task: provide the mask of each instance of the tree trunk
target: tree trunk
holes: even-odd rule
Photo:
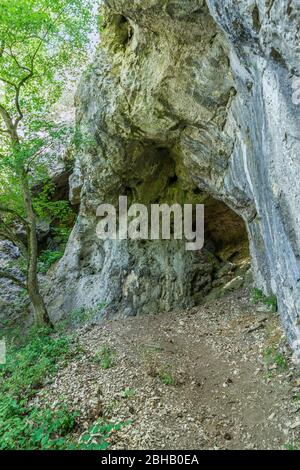
[[[22,177],[22,188],[25,208],[28,220],[28,262],[27,285],[29,295],[34,311],[34,321],[37,326],[41,326],[45,325],[52,326],[52,324],[43,299],[39,290],[39,284],[37,272],[38,256],[38,248],[36,228],[36,217],[32,205],[30,190],[28,186],[28,182],[27,175],[24,173]]]
[[[42,297],[39,291],[39,288],[37,283],[34,279],[28,280],[28,289],[29,297],[33,307],[34,313],[34,324],[39,327],[47,325],[53,327],[51,322],[45,305]]]
[[[34,321],[37,326],[43,326],[47,325],[53,327],[43,299],[39,290],[39,282],[37,273],[38,257],[38,248],[36,228],[36,216],[33,208],[30,190],[28,180],[28,175],[23,167],[21,174],[21,186],[23,197],[25,210],[28,224],[26,228],[27,229],[28,249],[28,261],[27,284],[28,294],[34,310]],[[20,108],[18,100],[19,98],[19,88],[16,95],[16,101],[20,116],[14,123],[10,115],[4,107],[0,105],[0,113],[5,123],[6,127],[11,139],[11,145],[13,150],[18,148],[20,144],[17,128],[18,124],[23,117]]]

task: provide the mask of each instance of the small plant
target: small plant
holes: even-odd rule
[[[256,304],[261,303],[262,303],[269,307],[272,312],[276,313],[278,309],[277,299],[275,295],[267,296],[265,296],[261,290],[256,288],[252,290],[252,302]]]
[[[283,354],[274,347],[270,347],[266,349],[265,354],[265,360],[268,367],[273,366],[271,365],[276,365],[278,369],[282,371],[287,369],[288,366],[287,361]]]
[[[290,443],[288,443],[284,445],[285,450],[294,451],[300,450],[299,449],[299,448],[296,444]]]
[[[135,396],[136,392],[134,389],[130,388],[126,387],[128,388],[125,388],[122,392],[122,397],[126,399],[130,398],[134,396]]]
[[[70,313],[69,318],[71,325],[76,326],[81,324],[89,320],[92,316],[92,314],[91,309],[85,309],[84,307],[80,307],[82,308],[75,309]]]
[[[81,436],[79,440],[78,445],[69,447],[70,449],[89,450],[105,450],[109,448],[110,444],[110,435],[115,432],[120,430],[123,427],[131,424],[131,421],[123,422],[117,424],[115,423],[108,423],[102,420],[100,420],[95,424],[87,431]]]
[[[176,381],[173,375],[170,370],[166,369],[162,369],[164,370],[160,370],[158,376],[162,383],[168,386],[172,386],[176,385]]]
[[[88,308],[82,307],[75,309],[69,314],[67,318],[62,318],[56,326],[57,331],[63,331],[69,328],[75,328],[80,326],[83,324],[93,320],[96,316],[100,314],[106,304],[100,303],[94,307]]]
[[[283,354],[279,352],[278,352],[275,354],[274,361],[276,363],[280,370],[284,370],[288,368],[287,362]]]
[[[98,362],[104,370],[110,369],[114,365],[115,359],[115,352],[111,350],[110,346],[104,345],[100,351],[94,356],[94,360],[97,364]]]

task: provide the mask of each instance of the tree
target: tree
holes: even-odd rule
[[[5,269],[0,271],[0,275],[27,289],[34,313],[34,318],[37,325],[50,324],[49,316],[41,293],[37,271],[38,257],[37,223],[41,210],[51,211],[53,208],[47,200],[48,186],[41,191],[41,181],[45,181],[42,163],[55,139],[59,139],[64,131],[52,122],[50,112],[61,96],[68,71],[78,66],[86,52],[86,46],[91,28],[92,0],[1,0],[0,9],[0,237],[12,241],[19,249],[26,262],[26,282]]]

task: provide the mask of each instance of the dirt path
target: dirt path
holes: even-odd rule
[[[48,385],[40,392],[39,400],[55,406],[66,401],[72,408],[82,410],[81,431],[100,416],[116,422],[131,420],[131,424],[112,434],[111,443],[113,449],[278,449],[294,447],[300,440],[300,372],[293,367],[283,339],[278,317],[261,306],[253,305],[249,300],[249,291],[234,292],[223,299],[190,311],[106,322],[101,325],[86,327],[80,330],[77,337],[83,350],[79,358],[60,371],[54,383]],[[112,361],[112,367],[103,370],[103,365],[110,366]]]

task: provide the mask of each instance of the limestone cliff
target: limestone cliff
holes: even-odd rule
[[[216,283],[225,262],[234,261],[245,251],[246,227],[248,232],[255,283],[267,293],[274,292],[277,296],[282,319],[291,342],[300,341],[299,324],[300,273],[299,268],[299,193],[300,107],[293,97],[293,82],[300,74],[299,23],[299,4],[297,0],[287,1],[141,0],[104,0],[101,41],[92,65],[83,78],[77,96],[77,124],[87,138],[83,151],[78,155],[71,181],[71,200],[79,209],[79,215],[63,259],[56,272],[57,281],[49,293],[51,311],[64,314],[79,306],[89,306],[105,303],[107,313],[130,315],[193,305],[201,300]],[[119,195],[127,195],[129,200],[149,204],[156,202],[206,203],[207,244],[202,252],[186,252],[184,243],[176,241],[102,242],[96,238],[96,208],[102,202],[117,204]]]

